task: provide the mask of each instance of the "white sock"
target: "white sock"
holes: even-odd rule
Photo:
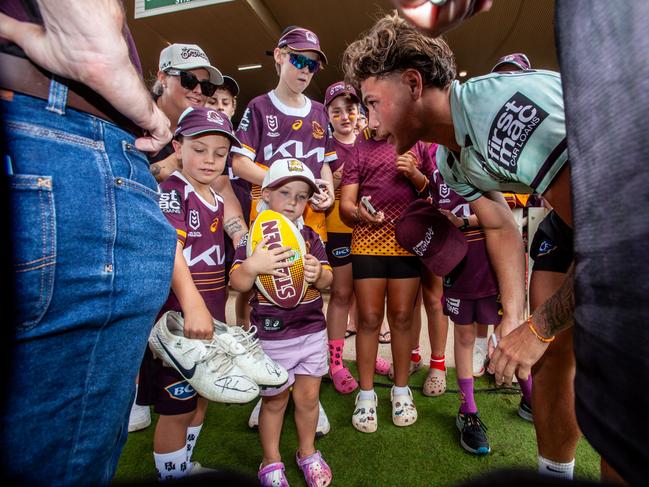
[[[179,450],[174,452],[161,454],[154,452],[153,454],[157,472],[158,474],[158,479],[162,481],[180,478],[186,476],[189,471],[189,466],[187,460],[187,451],[185,446]]]
[[[487,350],[488,349],[488,345],[487,341],[488,341],[487,337],[476,337],[475,342],[475,346],[476,346],[483,350]]]
[[[570,463],[562,463],[549,460],[539,455],[538,456],[538,470],[540,474],[558,478],[562,478],[572,480],[575,462],[574,458]]]
[[[359,393],[359,400],[374,400],[375,396],[375,392],[374,389],[368,390],[363,390],[361,389]]]
[[[187,431],[186,442],[187,462],[190,463],[193,451],[197,441],[199,435],[204,424],[200,424],[202,425],[188,427]]]
[[[409,395],[409,387],[407,386],[400,387],[398,386],[393,386],[392,390],[393,392],[393,396]]]

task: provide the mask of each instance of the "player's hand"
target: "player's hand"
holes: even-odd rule
[[[440,208],[439,211],[448,218],[451,223],[456,227],[461,227],[464,223],[462,219],[449,210]]]
[[[153,112],[150,118],[147,122],[147,125],[142,127],[146,130],[146,135],[135,140],[135,147],[139,150],[155,155],[167,145],[172,138],[172,134],[170,130],[170,122],[166,115],[155,105],[153,105]]]
[[[310,254],[305,254],[303,259],[304,261],[304,273],[305,281],[310,284],[317,282],[320,277],[322,273],[322,266],[320,262],[317,258]]]
[[[511,385],[515,373],[521,380],[526,380],[530,375],[532,366],[539,360],[547,348],[549,344],[541,342],[532,332],[528,326],[517,326],[511,331],[502,323],[496,329],[494,333],[496,335],[497,347],[493,346],[492,340],[489,341],[489,350],[490,360],[488,368],[489,372],[494,374],[497,385]]]
[[[286,267],[291,266],[286,261],[294,256],[294,251],[291,247],[285,246],[276,247],[271,249],[267,248],[268,237],[266,237],[256,246],[253,253],[246,261],[250,267],[251,271],[257,275],[262,274],[267,274],[282,278],[286,275],[285,271]]]
[[[322,179],[316,179],[316,183],[320,189],[319,193],[314,193],[310,200],[313,209],[317,211],[325,211],[333,205],[334,199],[334,190],[333,186],[329,181]]]
[[[436,37],[445,32],[460,25],[463,21],[480,12],[487,11],[491,8],[493,0],[448,0],[443,6],[437,6],[428,0],[393,0],[401,15],[423,33],[432,37]]]
[[[407,151],[406,153],[398,156],[396,162],[396,168],[398,172],[402,174],[409,179],[413,179],[419,172],[420,161],[413,152]]]
[[[211,340],[213,335],[213,321],[210,313],[206,306],[196,306],[184,312],[184,326],[183,333],[186,338],[194,339]]]

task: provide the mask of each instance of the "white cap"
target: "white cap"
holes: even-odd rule
[[[198,45],[192,44],[172,44],[161,50],[159,61],[159,70],[164,72],[169,69],[176,69],[186,71],[194,69],[202,68],[207,70],[209,74],[209,81],[215,85],[219,85],[223,84],[223,77],[220,71],[211,65],[209,59],[205,53]]]
[[[310,169],[303,163],[297,159],[291,158],[277,160],[271,165],[264,178],[261,189],[268,188],[272,189],[293,180],[302,180],[306,182],[315,193],[320,192],[316,183],[314,175]]]

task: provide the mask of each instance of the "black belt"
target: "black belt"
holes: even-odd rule
[[[50,86],[52,74],[38,67],[27,59],[20,57],[0,52],[0,88],[46,100],[49,98]],[[68,86],[67,107],[95,116],[103,120],[113,123],[136,136],[142,135],[142,130],[129,119],[113,108],[111,104],[94,91],[81,83],[65,79],[61,81]]]

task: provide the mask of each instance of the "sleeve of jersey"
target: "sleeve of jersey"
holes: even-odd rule
[[[454,191],[468,202],[473,201],[482,196],[483,192],[468,183],[460,173],[454,170],[459,164],[454,157],[446,147],[439,146],[436,153],[436,163],[440,174],[446,184]]]
[[[185,217],[186,211],[179,190],[166,186],[161,184],[161,191],[159,201],[159,207],[169,222],[176,230],[178,242],[184,247],[187,236],[187,225]]]
[[[230,152],[240,154],[250,159],[254,162],[256,161],[256,154],[259,148],[262,133],[259,121],[259,115],[258,110],[255,104],[251,102],[247,107],[243,115],[236,132],[237,137],[241,143],[241,147],[232,147]]]
[[[342,179],[340,185],[341,187],[346,185],[357,184],[359,183],[358,167],[358,163],[359,149],[355,146],[348,154],[345,160],[345,164],[343,170],[343,174]]]
[[[233,259],[233,263],[230,269],[229,274],[231,275],[233,271],[239,267],[247,257],[247,248],[248,234],[246,234],[240,241],[235,250]]]

